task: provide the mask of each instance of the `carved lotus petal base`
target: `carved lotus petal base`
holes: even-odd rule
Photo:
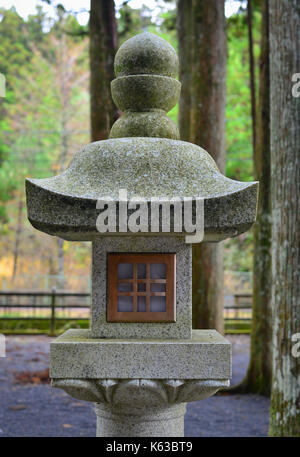
[[[219,389],[229,386],[229,380],[193,380],[165,379],[52,379],[52,386],[61,388],[74,398],[87,401],[96,402],[95,409],[97,417],[97,437],[143,437],[177,437],[184,436],[184,416],[186,409],[186,402],[201,400],[215,394]]]
[[[94,379],[52,379],[52,386],[64,389],[69,395],[77,399],[121,407],[134,405],[137,407],[162,407],[174,404],[183,403],[200,400],[211,396],[217,392],[220,388],[228,387],[230,380],[173,380],[163,379],[159,380],[155,379],[102,379],[98,380]]]

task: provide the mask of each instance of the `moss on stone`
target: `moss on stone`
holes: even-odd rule
[[[161,109],[167,112],[175,106],[179,98],[181,85],[180,82],[172,78],[156,75],[139,75],[133,76],[119,77],[111,82],[111,88],[113,100],[121,111],[129,110],[140,111],[147,111],[153,109]]]
[[[136,112],[127,111],[114,124],[110,133],[110,138],[139,137],[155,137],[162,138],[179,139],[179,132],[175,123],[162,111]]]
[[[116,54],[114,66],[116,77],[120,76],[144,74],[151,74],[168,76],[173,78],[177,76],[179,63],[177,55],[173,47],[163,39],[151,33],[141,33],[123,43]]]

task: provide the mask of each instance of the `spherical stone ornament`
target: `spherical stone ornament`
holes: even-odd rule
[[[159,111],[152,111],[142,112],[126,111],[114,124],[110,132],[110,138],[139,137],[150,137],[175,139],[179,139],[179,133],[176,124],[166,115],[164,111]]]
[[[117,77],[112,81],[111,86],[112,97],[116,105],[124,114],[113,126],[109,138],[135,137],[155,137],[175,139],[180,139],[178,128],[175,123],[165,115],[176,105],[179,100],[181,85],[175,78],[178,71],[178,58],[175,51],[169,43],[157,36],[150,33],[142,33],[127,41],[121,46],[115,57],[115,72]]]
[[[115,73],[116,77],[121,76],[144,74],[151,74],[167,76],[174,78],[177,76],[179,63],[177,55],[173,47],[163,39],[149,32],[137,35],[123,43],[116,54],[114,65]]]
[[[159,109],[168,112],[175,106],[179,98],[181,86],[180,82],[172,78],[159,75],[131,75],[133,76],[119,77],[112,81],[111,86],[113,100],[121,111],[133,110],[134,111],[149,111],[153,109]]]

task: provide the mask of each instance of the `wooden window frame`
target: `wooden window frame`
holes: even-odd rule
[[[107,253],[107,322],[176,322],[176,253],[170,253],[162,254],[160,253]],[[162,263],[166,264],[166,279],[150,279],[150,263]],[[122,295],[133,296],[133,303],[134,311],[130,312],[118,312],[118,295]],[[161,296],[166,296],[166,311],[162,312],[154,312],[150,311],[150,296]],[[133,279],[118,279],[118,263],[133,263]],[[137,263],[146,263],[146,279],[137,279]],[[133,292],[118,292],[118,282],[133,283]],[[150,285],[155,283],[166,283],[166,292],[151,292]],[[137,296],[146,296],[146,311],[137,311]],[[146,292],[138,292],[137,287],[138,283],[146,283]]]

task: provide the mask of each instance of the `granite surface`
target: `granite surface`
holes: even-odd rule
[[[169,405],[201,400],[210,397],[221,388],[225,388],[229,386],[229,380],[225,379],[212,379],[208,380],[190,379],[83,379],[78,379],[70,378],[60,379],[54,378],[52,381],[52,387],[61,388],[74,398],[81,400],[105,404],[115,408],[128,406],[133,411],[135,407],[137,412],[146,407],[165,407]]]
[[[231,376],[231,346],[229,342],[214,330],[194,330],[192,339],[188,340],[119,339],[93,339],[89,330],[69,330],[51,343],[50,352],[51,357],[50,368],[50,378],[97,379],[126,379],[130,378],[163,379],[229,380]]]
[[[114,68],[116,76],[120,76],[144,74],[153,74],[166,76],[174,78],[178,75],[179,62],[178,57],[173,47],[165,40],[151,33],[146,32],[137,35],[131,38],[122,44],[116,54],[114,64]]]
[[[98,237],[93,242],[92,281],[92,305],[91,328],[93,337],[110,338],[191,338],[192,332],[192,253],[190,245],[185,244],[183,237],[157,237],[145,238],[131,236],[133,237]],[[107,322],[106,314],[107,298],[107,252],[123,252],[176,253],[176,322],[168,323],[153,323]]]
[[[142,33],[128,40],[120,47],[115,58],[115,67],[116,79],[112,81],[111,86],[112,97],[116,105],[124,114],[114,124],[111,130],[110,138],[134,137],[154,137],[180,139],[179,130],[175,123],[166,116],[166,112],[173,108],[179,100],[181,85],[175,78],[178,71],[178,60],[175,50],[164,40],[150,33]]]
[[[173,405],[166,408],[160,407],[152,407],[146,406],[137,408],[133,406],[124,408],[120,407],[113,408],[100,403],[95,405],[95,410],[97,417],[97,437],[184,437],[184,417],[186,410],[186,404]]]
[[[44,232],[70,240],[90,240],[99,233],[96,228],[96,222],[99,212],[96,208],[97,200],[111,198],[116,202],[118,212],[119,189],[127,189],[128,199],[137,196],[146,198],[150,210],[152,197],[179,197],[204,198],[204,239],[208,241],[218,240],[237,235],[249,229],[255,220],[258,187],[258,183],[249,182],[243,183],[227,178],[220,173],[215,163],[208,153],[198,146],[186,142],[170,139],[133,137],[113,139],[91,143],[77,153],[66,171],[52,178],[26,180],[26,187],[28,218],[34,227]],[[181,228],[185,233],[185,226]]]
[[[178,127],[166,114],[163,110],[152,110],[147,112],[126,111],[112,126],[110,134],[110,138],[139,137],[153,137],[175,139],[179,140],[180,138]]]
[[[169,112],[176,104],[180,95],[181,83],[175,79],[159,75],[133,75],[127,76],[119,77],[112,81],[111,88],[112,97],[118,108],[122,111],[131,110],[138,111],[156,109],[160,109]]]

